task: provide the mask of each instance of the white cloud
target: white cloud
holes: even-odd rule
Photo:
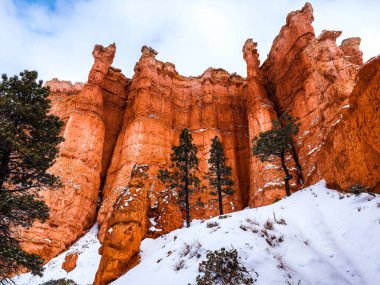
[[[160,60],[173,62],[182,75],[199,75],[210,66],[224,68],[231,72],[235,71],[244,76],[246,72],[241,50],[246,38],[252,38],[257,41],[261,60],[265,59],[274,38],[278,33],[289,12],[301,8],[305,1],[293,0],[273,0],[269,1],[243,0],[194,0],[170,1],[84,0],[78,1],[68,0],[58,0],[53,11],[41,4],[25,4],[27,0],[0,0],[0,32],[1,36],[0,55],[0,73],[15,74],[26,68],[38,70],[44,81],[54,77],[76,81],[85,81],[93,61],[91,52],[96,42],[105,45],[114,42],[118,45],[114,66],[121,68],[128,77],[132,76],[135,63],[140,56],[141,45],[150,45],[158,51]],[[323,29],[344,30],[343,37],[361,36],[365,60],[380,53],[380,26],[377,19],[380,14],[380,3],[376,0],[370,1],[316,0],[312,2],[315,13],[315,27],[317,34]]]

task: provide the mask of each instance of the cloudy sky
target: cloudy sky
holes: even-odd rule
[[[0,73],[15,74],[25,69],[33,69],[39,71],[41,79],[48,80],[54,77],[74,81],[86,81],[88,73],[93,61],[91,53],[94,45],[98,43],[104,45],[115,42],[117,46],[117,51],[114,66],[122,69],[129,78],[133,75],[133,68],[140,55],[141,46],[145,44],[151,46],[159,52],[157,57],[163,61],[173,62],[180,73],[184,75],[199,75],[209,67],[221,67],[231,72],[237,72],[245,77],[245,63],[242,58],[242,46],[247,38],[252,38],[257,41],[261,60],[265,59],[273,40],[285,22],[286,16],[292,10],[300,9],[306,0],[176,0],[170,1],[148,0],[144,1],[120,0],[0,0]],[[323,29],[342,30],[343,34],[339,40],[357,35],[362,38],[362,47],[365,61],[380,53],[380,0],[311,0],[315,18],[314,27],[317,34]]]

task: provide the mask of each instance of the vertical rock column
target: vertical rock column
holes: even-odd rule
[[[41,193],[50,210],[50,218],[43,224],[36,222],[33,227],[22,232],[22,245],[27,251],[39,254],[47,261],[62,251],[84,233],[93,223],[95,219],[100,179],[101,166],[105,129],[103,121],[103,100],[101,91],[104,78],[112,62],[116,47],[112,45],[107,48],[100,46],[95,46],[93,53],[95,61],[89,76],[88,82],[83,88],[81,92],[67,102],[67,110],[61,110],[64,115],[66,123],[64,129],[63,135],[65,139],[60,148],[60,155],[56,162],[49,171],[61,177],[63,188],[55,190],[47,190]],[[60,116],[59,111],[56,115]]]
[[[357,183],[370,188],[373,192],[380,193],[380,98],[380,56],[372,59],[359,70],[354,88],[349,101],[338,123],[331,129],[319,154],[318,160],[326,162],[321,167],[321,172],[329,185],[333,187],[348,190],[348,187]]]
[[[264,132],[272,128],[272,120],[278,118],[272,102],[268,98],[264,87],[263,89],[261,72],[259,68],[259,61],[256,47],[257,43],[253,42],[252,39],[248,39],[243,48],[243,57],[247,64],[248,105],[248,117],[249,135],[250,143],[260,132]],[[270,204],[276,200],[282,198],[285,194],[283,176],[279,159],[276,159],[272,162],[261,162],[259,158],[251,155],[250,164],[250,184],[249,207],[255,207]]]
[[[93,285],[102,285],[107,284],[116,279],[128,270],[133,265],[133,259],[135,256],[137,262],[140,244],[146,233],[148,224],[149,199],[148,198],[149,184],[147,171],[149,166],[143,165],[134,165],[128,186],[124,188],[119,195],[115,204],[114,203],[112,214],[108,220],[108,224],[109,228],[105,235],[102,247],[99,249],[102,256],[95,280]]]
[[[355,82],[355,78],[362,62],[361,53],[359,49],[360,39],[354,38],[344,40],[339,48],[336,43],[336,39],[341,35],[340,31],[323,30],[319,36],[315,37],[312,23],[314,19],[312,5],[307,2],[302,9],[290,13],[287,17],[286,23],[274,41],[267,59],[261,67],[264,77],[264,84],[270,98],[276,105],[279,114],[286,112],[294,117],[300,117],[300,133],[294,137],[295,147],[305,184],[309,185],[325,178],[327,174],[325,168],[326,160],[324,155],[320,155],[328,135],[340,123],[349,106],[349,101]]]

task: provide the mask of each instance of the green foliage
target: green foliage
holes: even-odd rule
[[[208,161],[209,167],[209,171],[206,176],[209,180],[210,184],[215,190],[210,192],[211,195],[218,196],[218,199],[212,201],[218,201],[219,205],[219,211],[221,216],[223,213],[223,203],[222,198],[233,194],[234,192],[233,188],[234,182],[231,178],[232,172],[232,167],[226,166],[225,162],[226,160],[224,150],[222,144],[217,135],[212,139],[212,143],[210,151],[210,157]]]
[[[259,157],[263,162],[271,160],[274,156],[281,157],[284,153],[292,148],[292,136],[298,134],[299,130],[298,118],[294,119],[290,116],[285,113],[277,120],[272,120],[273,129],[272,129],[260,134],[254,138],[252,151],[254,155]]]
[[[49,210],[45,203],[38,199],[38,192],[43,187],[55,187],[59,185],[59,178],[47,172],[53,164],[58,153],[58,145],[64,139],[59,134],[63,123],[57,116],[49,115],[50,103],[48,99],[49,89],[42,86],[42,81],[37,82],[37,71],[23,71],[20,75],[9,78],[3,74],[0,86],[0,281],[4,283],[9,275],[18,272],[21,266],[27,268],[34,274],[41,274],[42,261],[39,256],[26,253],[19,248],[19,244],[15,237],[14,229],[18,227],[30,227],[35,219],[45,221],[49,215]]]
[[[77,285],[77,283],[70,279],[60,278],[62,279],[55,280],[51,280],[43,283],[40,285]]]
[[[263,133],[261,132],[258,137],[256,136],[253,140],[253,144],[252,151],[253,155],[259,157],[262,162],[269,161],[276,157],[281,157],[281,163],[285,176],[284,178],[286,195],[290,196],[291,194],[289,186],[289,181],[292,177],[289,172],[285,162],[285,156],[286,152],[292,149],[292,136],[298,134],[299,128],[298,118],[294,119],[290,116],[285,113],[277,120],[272,120],[273,128]]]
[[[360,194],[368,191],[369,189],[369,188],[358,183],[355,184],[348,187],[351,192],[356,195],[360,195]]]
[[[169,169],[160,170],[157,177],[170,188],[177,189],[178,193],[178,200],[180,205],[185,208],[186,214],[187,228],[190,224],[190,211],[189,194],[199,187],[200,181],[197,175],[199,162],[197,156],[197,148],[193,142],[192,136],[188,129],[186,128],[181,131],[179,145],[172,147],[171,160],[172,163]],[[202,202],[199,199],[196,204],[201,206]]]
[[[236,249],[226,250],[224,247],[219,250],[213,251],[208,251],[206,256],[206,260],[200,263],[198,270],[201,274],[196,277],[197,285],[239,285],[243,284],[248,285],[252,284],[257,280],[254,280],[248,271],[245,267],[241,262]]]

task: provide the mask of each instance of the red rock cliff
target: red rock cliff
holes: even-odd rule
[[[325,178],[330,185],[342,189],[356,183],[364,184],[380,194],[379,103],[380,58],[375,58],[363,66],[362,54],[359,48],[360,38],[345,39],[339,47],[335,42],[342,32],[325,30],[316,38],[312,25],[314,11],[308,2],[301,10],[290,13],[274,42],[267,59],[261,67],[255,43],[248,39],[243,48],[243,57],[247,64],[247,78],[218,69],[210,68],[198,77],[185,77],[178,74],[173,64],[159,61],[153,49],[144,46],[132,79],[126,78],[119,69],[111,67],[116,48],[114,44],[106,48],[96,45],[93,54],[95,61],[86,84],[74,84],[54,79],[48,83],[51,88],[52,112],[60,116],[65,123],[60,156],[51,171],[61,176],[64,187],[58,191],[45,191],[44,198],[51,209],[51,217],[46,224],[37,224],[22,233],[23,246],[30,251],[40,254],[48,260],[62,251],[85,232],[97,218],[100,227],[99,239],[104,243],[100,251],[103,255],[95,284],[106,284],[126,271],[136,260],[141,240],[146,237],[155,237],[183,226],[183,216],[176,202],[176,194],[160,184],[156,177],[159,169],[169,166],[172,145],[177,143],[180,130],[188,127],[199,150],[200,178],[207,169],[208,152],[213,136],[218,135],[223,143],[228,165],[232,166],[236,192],[224,205],[226,212],[239,210],[246,206],[255,207],[272,203],[285,195],[283,188],[283,174],[278,161],[264,164],[251,155],[251,141],[258,134],[271,128],[271,120],[286,112],[301,119],[300,133],[294,139],[294,150],[286,159],[294,177],[291,183],[293,191]],[[217,206],[209,203],[210,198],[207,181],[203,181],[207,191],[191,194],[192,205],[200,197],[206,206],[191,209],[191,218],[207,218],[218,213]]]
[[[278,119],[273,103],[269,99],[263,85],[262,71],[259,68],[259,62],[256,44],[250,39],[246,41],[243,50],[243,56],[247,64],[248,105],[248,117],[249,135],[250,143],[260,132],[264,132],[272,128],[272,120]],[[270,204],[279,199],[285,196],[284,183],[284,176],[279,159],[275,159],[271,162],[261,162],[258,158],[251,155],[250,160],[250,176],[249,207],[255,207]],[[298,183],[298,179],[297,172],[296,174],[292,155],[288,155],[286,159],[287,163],[293,167],[290,170],[294,178],[291,180],[290,185],[292,189],[297,189]]]
[[[111,67],[116,48],[114,44],[106,48],[96,45],[93,54],[95,61],[86,84],[77,83],[73,85],[67,81],[54,80],[47,82],[51,90],[52,112],[60,117],[65,123],[63,130],[65,141],[61,144],[59,157],[50,171],[61,177],[63,186],[60,190],[44,191],[42,195],[51,210],[50,217],[46,223],[35,223],[33,227],[22,232],[22,245],[30,251],[40,254],[44,259],[48,260],[55,256],[83,234],[95,221],[102,170],[107,167],[121,122],[120,116],[126,103],[126,94],[125,89],[129,81],[117,70]]]
[[[173,64],[161,62],[155,59],[155,54],[153,50],[146,47],[142,51],[142,55],[135,68],[135,74],[131,82],[128,98],[128,105],[125,113],[123,126],[116,145],[103,190],[103,199],[98,216],[98,223],[102,226],[99,234],[101,241],[107,228],[106,222],[112,212],[112,206],[120,192],[128,183],[133,165],[138,164],[149,164],[149,178],[151,185],[150,203],[162,210],[155,218],[158,228],[165,232],[170,231],[182,224],[177,207],[162,207],[160,199],[163,188],[156,178],[158,170],[169,165],[172,145],[176,143],[180,132],[185,127],[190,129],[199,152],[200,166],[200,178],[207,168],[206,161],[212,138],[218,134],[224,144],[228,164],[232,166],[235,183],[236,193],[230,201],[226,200],[225,207],[227,212],[240,209],[245,205],[249,188],[248,176],[249,162],[249,144],[246,111],[246,84],[244,79],[236,75],[231,75],[220,69],[207,69],[202,76],[194,77],[183,77],[177,73]],[[191,214],[193,218],[206,217],[217,214],[217,209],[216,205],[207,204],[210,195],[206,192],[192,195],[191,200],[196,201],[200,194],[206,203],[206,207],[194,209]]]
[[[328,171],[325,167],[326,157],[320,154],[327,138],[342,118],[341,110],[346,108],[355,83],[355,78],[362,62],[361,53],[358,47],[360,42],[357,38],[345,40],[339,48],[335,42],[342,32],[337,31],[323,31],[319,37],[315,37],[312,23],[314,19],[312,6],[308,3],[300,10],[289,14],[286,23],[275,40],[267,59],[261,68],[264,75],[264,84],[269,95],[279,113],[287,112],[294,117],[299,117],[301,125],[299,135],[294,140],[297,157],[301,168],[305,185],[310,185],[326,177]]]

